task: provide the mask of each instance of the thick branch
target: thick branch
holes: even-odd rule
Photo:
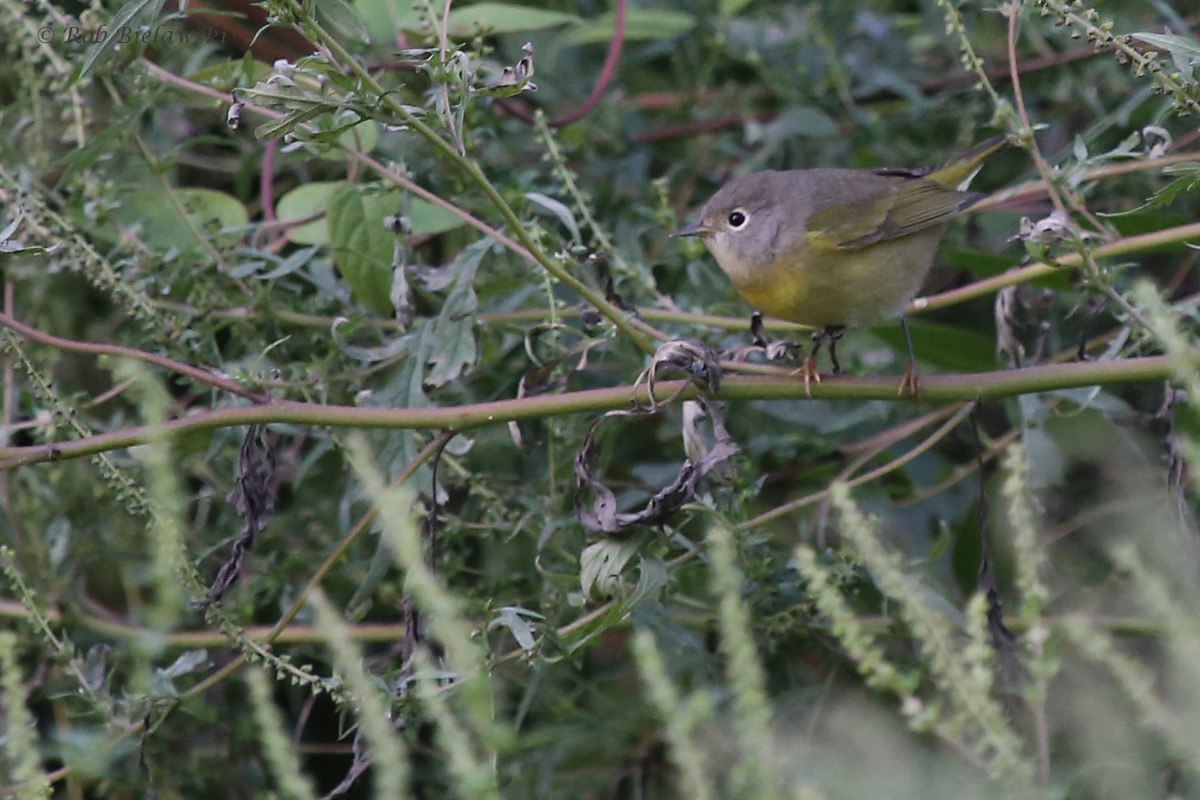
[[[593,413],[628,407],[635,396],[643,404],[650,399],[645,387],[620,386],[607,388],[440,408],[391,409],[332,406],[283,401],[264,406],[220,409],[168,422],[160,430],[150,427],[135,427],[71,441],[26,447],[0,448],[0,470],[23,465],[83,457],[154,441],[164,432],[172,436],[249,424],[287,423],[337,427],[444,430],[461,431],[483,426],[576,413]],[[929,402],[992,400],[1024,394],[1090,386],[1165,380],[1172,373],[1166,356],[1108,361],[1035,366],[1022,369],[922,378],[921,398]],[[831,377],[811,386],[812,399],[909,400],[897,393],[895,376]],[[804,399],[807,393],[804,383],[791,377],[729,376],[723,382],[719,400]],[[654,396],[662,402],[684,387],[681,381],[656,382]],[[685,399],[694,396],[695,388],[687,388],[680,396]]]

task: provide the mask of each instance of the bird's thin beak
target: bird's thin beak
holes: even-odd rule
[[[672,237],[684,237],[703,236],[709,232],[698,220],[669,235]]]

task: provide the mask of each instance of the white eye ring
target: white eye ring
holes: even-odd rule
[[[748,224],[749,216],[742,208],[736,208],[728,216],[727,221],[731,229],[737,231],[742,229]]]

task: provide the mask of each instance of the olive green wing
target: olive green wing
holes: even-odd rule
[[[947,188],[936,181],[909,172],[882,170],[872,175],[871,191],[861,198],[850,202],[833,202],[816,209],[806,222],[808,235],[831,247],[850,249],[865,247],[878,242],[910,235],[948,221],[979,201],[985,194],[962,192]]]

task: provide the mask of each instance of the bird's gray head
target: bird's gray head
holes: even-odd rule
[[[782,231],[803,233],[804,215],[790,213],[783,201],[792,194],[784,183],[784,173],[769,171],[744,176],[726,184],[705,203],[696,221],[677,232],[676,236],[701,236],[718,263],[737,285],[752,280],[755,267],[772,262],[781,250],[786,248],[792,243],[783,241]],[[793,223],[784,227],[787,218]]]

